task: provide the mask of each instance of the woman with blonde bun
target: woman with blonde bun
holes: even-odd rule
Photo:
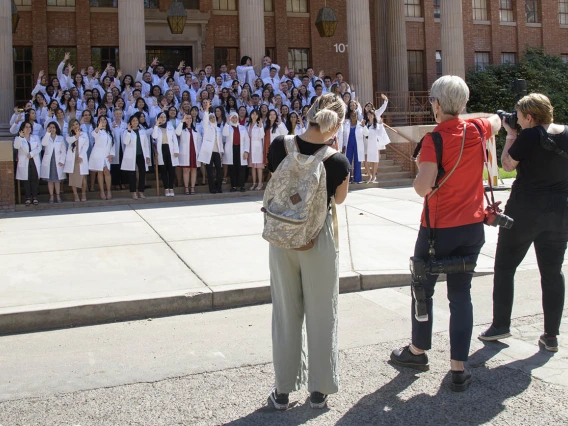
[[[314,246],[306,250],[282,249],[270,243],[269,250],[270,281],[273,306],[272,327],[273,361],[275,372],[275,386],[270,395],[270,400],[276,409],[285,410],[289,404],[289,393],[297,390],[307,383],[311,408],[325,408],[329,394],[337,393],[339,384],[338,372],[337,319],[338,285],[338,253],[335,245],[332,215],[328,214],[323,227],[314,242]],[[326,94],[318,98],[306,114],[308,125],[303,135],[296,135],[294,139],[300,154],[312,155],[329,144],[343,123],[346,107],[340,97],[334,94]],[[325,174],[327,185],[328,209],[334,196],[336,204],[344,203],[348,190],[350,165],[346,157],[336,151],[324,161]],[[269,170],[273,173],[288,154],[284,136],[279,136],[271,143],[267,157]],[[306,320],[305,328],[307,337],[308,360],[306,360],[305,336],[303,330],[304,316]]]

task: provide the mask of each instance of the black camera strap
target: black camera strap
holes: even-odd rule
[[[451,176],[456,169],[460,162],[462,157],[465,144],[467,124],[464,120],[464,126],[462,142],[459,156],[452,170],[446,175],[441,163],[442,161],[442,155],[443,147],[441,135],[435,131],[431,134],[434,142],[438,165],[438,175],[432,191],[425,197],[424,202],[425,221],[429,232],[429,249],[428,251],[431,258],[435,258],[435,229],[431,226],[429,209],[428,205],[429,201],[433,196]],[[438,136],[434,136],[435,132]],[[436,140],[439,136],[439,141]],[[439,180],[443,177],[443,180]]]
[[[551,138],[546,130],[541,125],[536,127],[540,135],[540,144],[542,148],[548,151],[551,151],[555,153],[565,159],[568,159],[568,154],[558,146],[556,142]]]

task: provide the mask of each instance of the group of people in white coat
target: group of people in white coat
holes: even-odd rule
[[[97,183],[101,199],[112,199],[112,190],[129,189],[133,199],[145,198],[146,174],[152,165],[159,166],[165,196],[174,196],[174,187],[184,185],[184,194],[195,194],[195,186],[209,184],[210,193],[222,192],[222,185],[230,179],[232,191],[261,190],[268,175],[266,155],[270,143],[280,135],[304,133],[307,125],[305,113],[319,95],[332,92],[341,95],[351,110],[357,111],[357,123],[370,121],[366,113],[374,107],[367,105],[363,111],[357,101],[352,87],[344,81],[341,73],[336,73],[335,79],[308,68],[306,76],[298,77],[287,67],[283,70],[266,55],[259,73],[255,73],[251,58],[244,56],[239,67],[228,70],[223,64],[217,76],[213,76],[210,64],[196,72],[182,62],[173,75],[155,58],[148,68],[143,64],[135,77],[121,74],[110,63],[102,73],[96,72],[92,66],[75,73],[67,53],[57,68],[57,77],[50,79],[41,71],[31,99],[23,109],[16,108],[10,123],[12,133],[17,135],[13,148],[18,149],[16,179],[23,182],[26,205],[38,203],[38,177],[47,181],[51,202],[61,202],[61,182],[68,178],[76,201],[86,201],[88,191],[94,191]],[[386,102],[377,113],[377,125],[365,125],[365,135],[358,128],[353,168],[355,177],[361,162],[372,171],[378,160],[375,147],[389,143],[379,118],[386,107]],[[350,126],[346,125],[337,136],[339,148],[351,155]],[[248,189],[244,186],[250,179],[253,183]]]

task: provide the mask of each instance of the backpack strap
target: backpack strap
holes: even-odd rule
[[[435,185],[437,188],[439,181],[445,176],[446,172],[442,165],[443,141],[441,136],[439,132],[431,132],[430,134],[432,138],[434,145],[436,154],[438,169],[438,173],[436,178]]]
[[[319,160],[319,161],[324,162],[333,155],[338,152],[338,151],[331,147],[327,145],[324,145],[323,147],[319,149],[314,153],[314,157]]]
[[[295,152],[299,152],[296,141],[294,135],[285,135],[284,138],[284,145],[286,152],[287,156],[288,155]]]

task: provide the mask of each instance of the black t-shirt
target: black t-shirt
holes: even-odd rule
[[[323,163],[326,171],[328,202],[329,204],[338,187],[344,182],[350,171],[350,165],[346,156],[338,152],[331,156]],[[268,165],[268,169],[273,173],[278,166],[284,159],[287,155],[284,142],[284,136],[278,136],[271,144],[267,155]],[[313,155],[318,149],[322,148],[322,144],[315,144],[307,142],[296,136],[296,140],[300,153],[307,155]]]
[[[540,143],[541,135],[538,128],[529,128],[521,131],[516,140],[509,149],[509,153],[512,159],[519,162],[517,169],[517,177],[512,188],[520,192],[529,194],[534,192],[541,193],[568,192],[568,160],[554,152],[544,149]],[[568,125],[561,134],[547,134],[563,151],[568,152]]]

